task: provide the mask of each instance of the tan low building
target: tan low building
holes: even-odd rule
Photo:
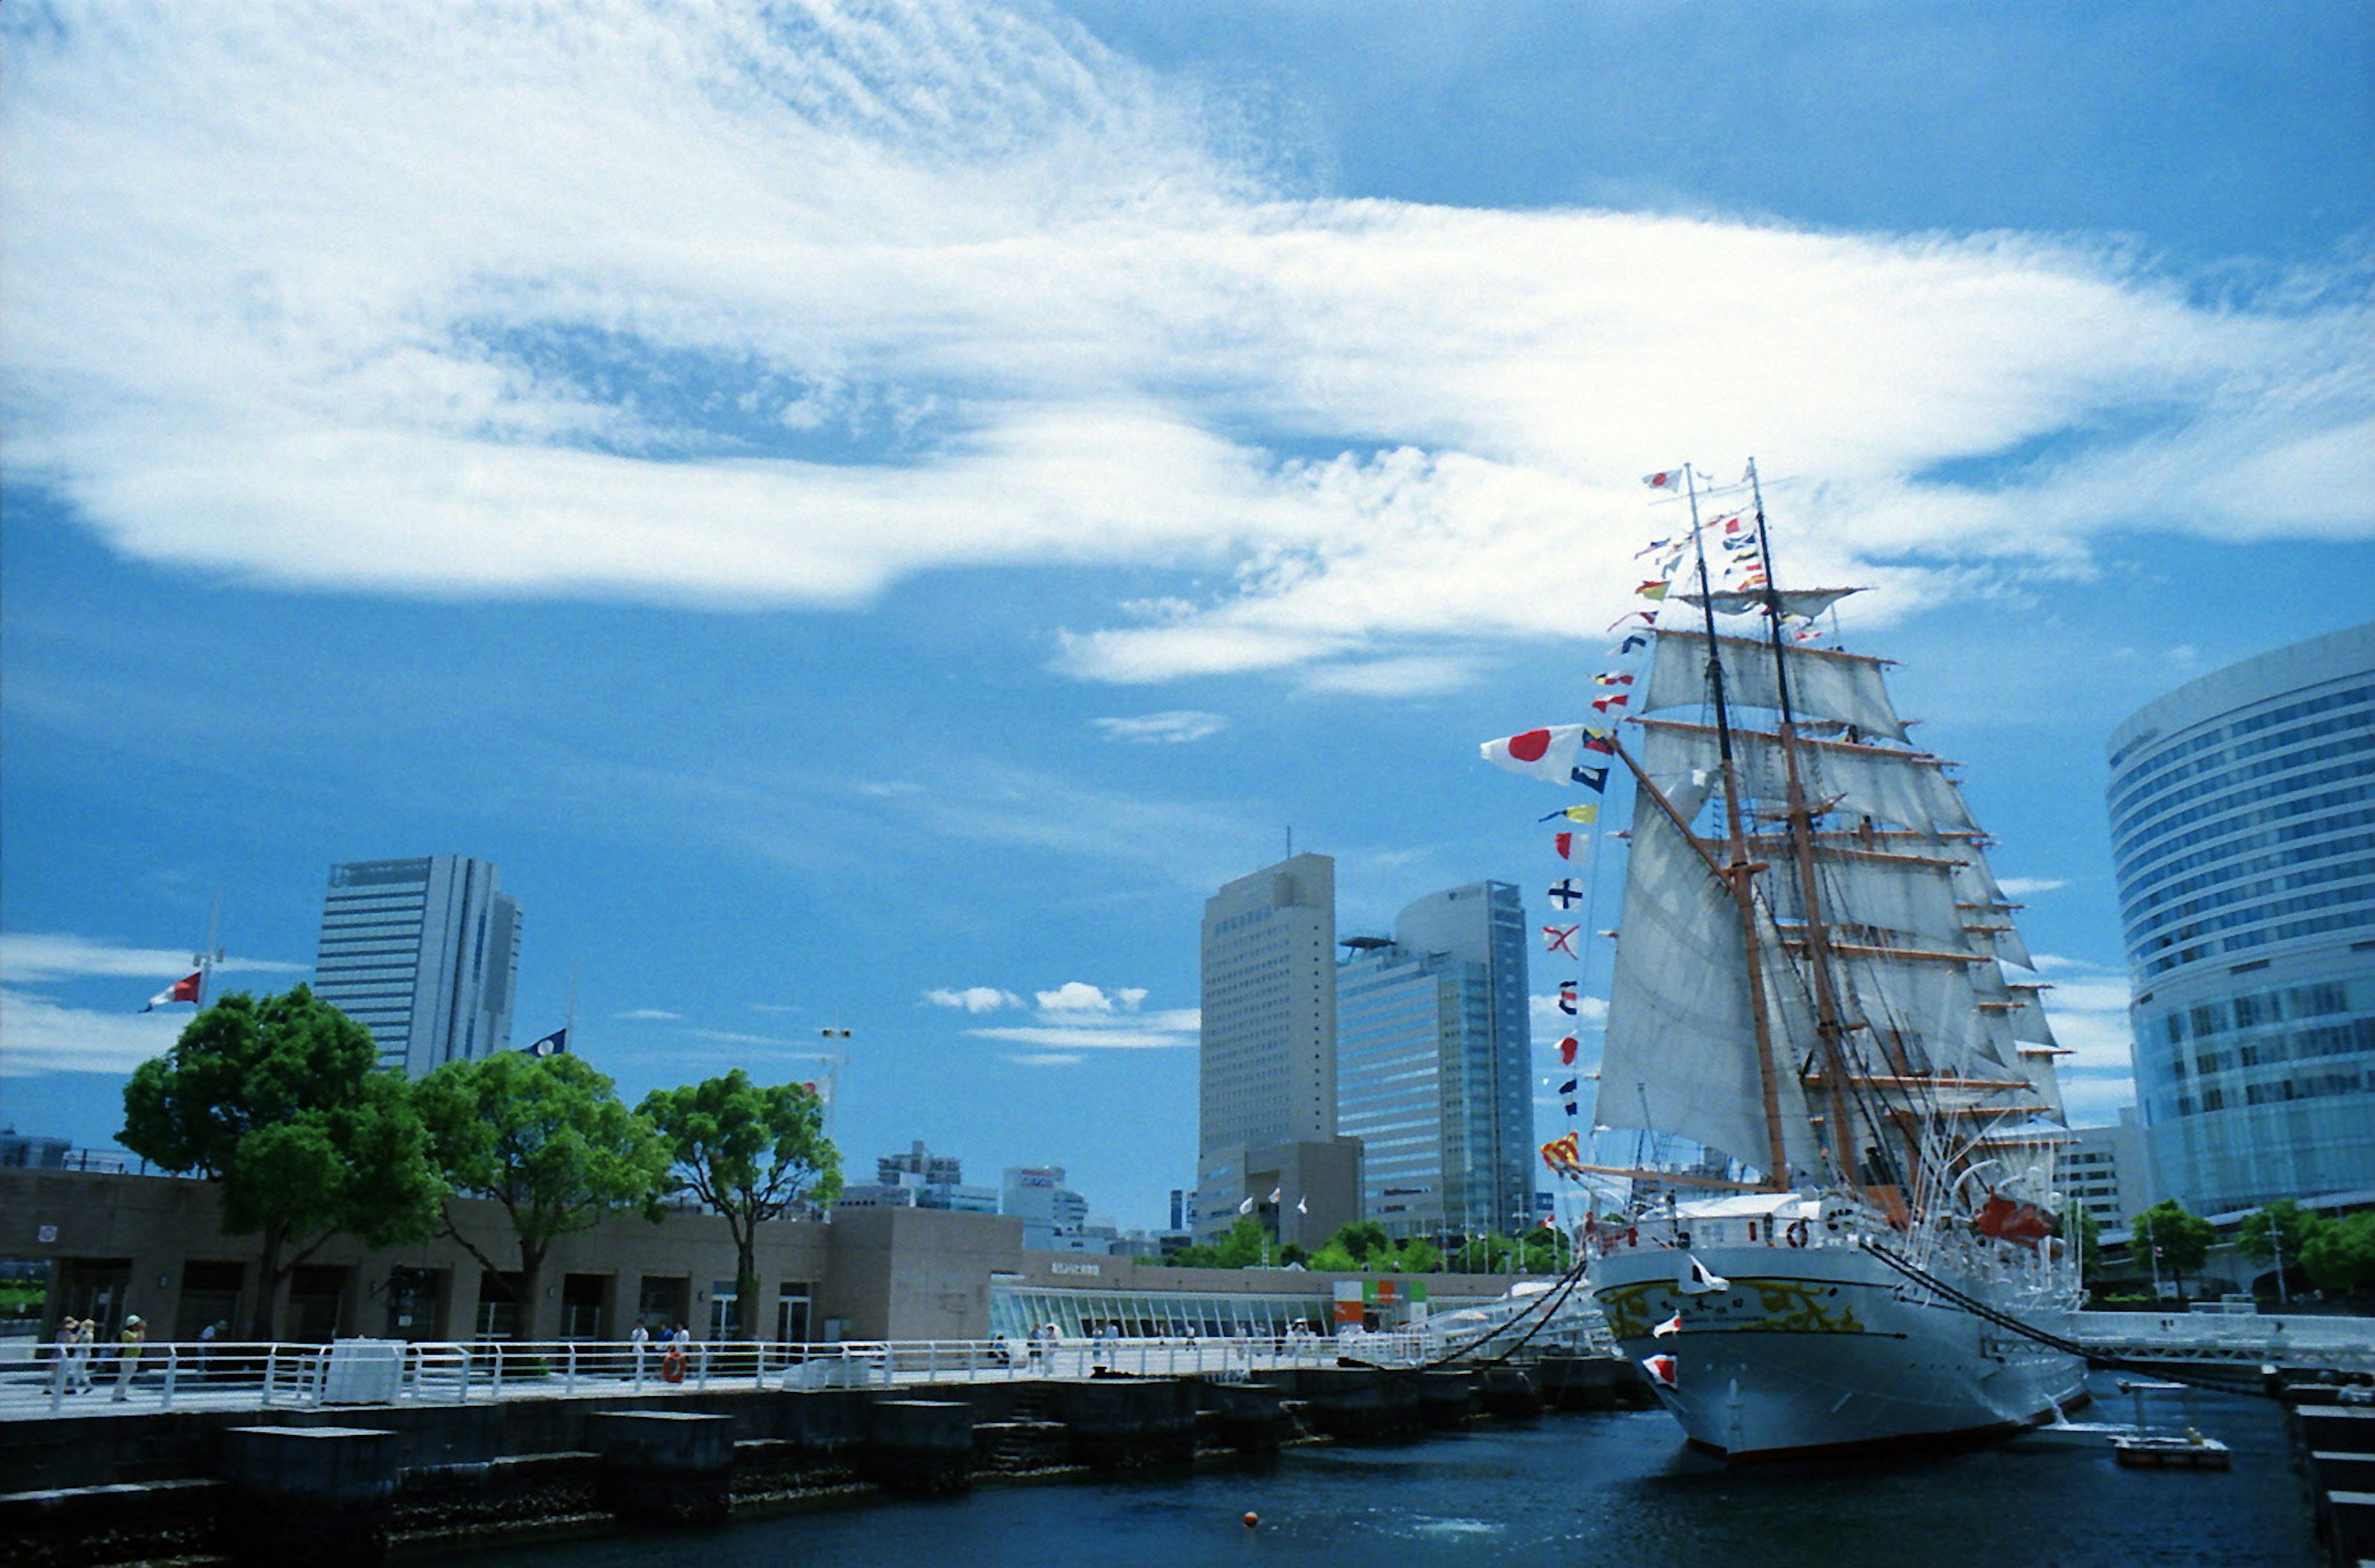
[[[1336,1278],[1290,1269],[1187,1270],[1123,1258],[1025,1252],[1018,1217],[904,1208],[862,1208],[762,1225],[756,1247],[757,1299],[736,1299],[736,1250],[724,1220],[700,1210],[669,1210],[659,1222],[618,1216],[553,1244],[533,1301],[522,1304],[468,1248],[451,1237],[379,1250],[335,1236],[289,1271],[278,1314],[282,1338],[313,1342],[355,1336],[450,1342],[486,1337],[623,1342],[639,1321],[655,1333],[682,1324],[705,1341],[749,1330],[767,1341],[967,1340],[1018,1329],[1007,1320],[1028,1302],[1027,1326],[1054,1315],[1067,1330],[1112,1320],[1132,1334],[1267,1332],[1291,1320],[1323,1325],[1335,1311]],[[128,1313],[145,1317],[153,1339],[195,1340],[214,1323],[231,1339],[247,1338],[260,1289],[257,1237],[221,1234],[216,1186],[194,1178],[0,1169],[0,1256],[46,1266],[45,1338],[64,1314],[93,1319],[111,1338]],[[454,1219],[486,1259],[515,1266],[518,1250],[503,1211],[490,1200],[458,1200]],[[1421,1276],[1437,1309],[1500,1294],[1507,1277]],[[1407,1319],[1411,1292],[1385,1291],[1396,1309],[1370,1315],[1374,1326]]]

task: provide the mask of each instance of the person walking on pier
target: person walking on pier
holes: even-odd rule
[[[75,1338],[68,1355],[69,1368],[68,1374],[69,1391],[78,1393],[90,1391],[92,1385],[92,1372],[91,1365],[98,1326],[93,1319],[82,1319],[75,1325]]]

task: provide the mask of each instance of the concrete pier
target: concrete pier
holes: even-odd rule
[[[1199,1383],[1198,1396],[1202,1418],[1221,1444],[1240,1453],[1266,1454],[1277,1452],[1294,1428],[1285,1390],[1273,1383]]]
[[[2371,1391],[2364,1385],[2345,1388],[2313,1385],[2295,1385],[2286,1389],[2298,1450],[2305,1459],[2320,1529],[2336,1563],[2352,1563],[2375,1557],[2375,1403],[2365,1402]]]
[[[231,1491],[220,1517],[221,1539],[234,1561],[248,1563],[325,1562],[369,1563],[384,1559],[389,1543],[389,1525],[400,1475],[399,1445],[395,1432],[377,1429],[325,1425],[307,1427],[237,1427],[223,1432],[222,1471]]]
[[[730,1512],[736,1424],[730,1416],[689,1412],[633,1409],[590,1412],[585,1422],[585,1445],[600,1456],[597,1498],[603,1510],[630,1524],[676,1526],[715,1522]]]
[[[880,1399],[871,1406],[868,1434],[859,1467],[864,1477],[889,1490],[910,1493],[938,1493],[965,1490],[972,1481],[974,1446],[972,1405],[961,1400]]]

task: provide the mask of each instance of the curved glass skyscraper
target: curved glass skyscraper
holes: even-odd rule
[[[2109,743],[2111,840],[2132,975],[2135,1074],[2151,1150],[2164,1190],[2197,1212],[2215,1213],[2290,1197],[2375,1187],[2375,624],[2281,648],[2197,679],[2146,706],[2116,729]]]

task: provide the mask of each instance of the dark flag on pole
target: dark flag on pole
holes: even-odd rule
[[[526,1053],[534,1056],[546,1057],[568,1053],[568,1026],[564,1026],[534,1042],[525,1048]]]

